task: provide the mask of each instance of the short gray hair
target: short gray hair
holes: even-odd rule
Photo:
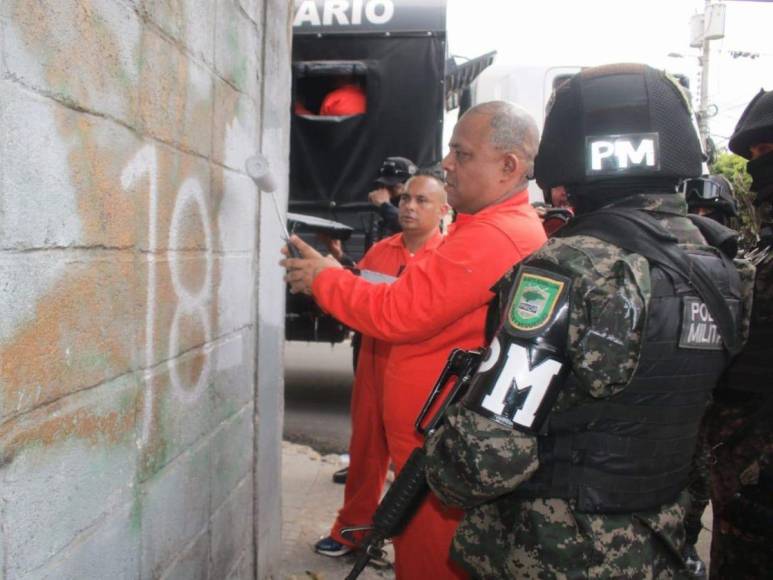
[[[482,114],[490,116],[490,141],[496,149],[506,152],[514,152],[527,167],[526,177],[532,177],[534,160],[537,153],[539,142],[539,131],[533,116],[523,108],[513,103],[504,101],[492,101],[477,105],[469,110],[467,114]]]

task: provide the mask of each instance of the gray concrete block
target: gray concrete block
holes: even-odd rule
[[[279,474],[283,408],[282,349],[284,338],[284,286],[281,280],[283,273],[276,260],[281,244],[279,233],[280,226],[268,211],[261,211],[259,241],[260,252],[259,261],[258,316],[260,322],[258,338],[258,391],[256,407],[258,415],[258,437],[256,481],[255,533],[258,550],[256,565],[258,578],[277,577],[282,543],[275,531],[281,526],[281,507],[277,497],[281,488]],[[265,27],[263,44],[262,77],[264,91],[261,118],[261,149],[271,162],[277,176],[288,176],[289,142],[289,125],[291,53],[290,4],[281,0],[267,0],[265,22],[277,24]],[[288,187],[287,178],[280,178],[276,192],[281,204],[286,204]]]
[[[63,0],[59,2],[0,0],[0,385],[0,578],[198,578],[251,577],[256,564],[253,542],[258,537],[264,559],[270,559],[279,540],[278,439],[281,435],[281,303],[281,271],[276,264],[279,241],[274,230],[258,241],[258,197],[242,166],[262,138],[280,181],[280,200],[286,200],[289,89],[265,88],[276,101],[264,106],[262,92],[264,2],[260,0]],[[261,366],[263,438],[260,448],[263,478],[259,485],[251,480],[255,459],[254,407],[258,328],[255,286],[258,275],[266,288],[261,335],[268,340]],[[280,27],[267,67],[274,82],[289,82],[289,6],[276,1],[269,22]],[[275,266],[264,274],[258,267],[257,249]],[[256,488],[268,494],[257,510],[253,498]],[[256,534],[251,519],[257,511],[264,525]]]
[[[291,4],[280,0],[264,0],[266,4],[266,23],[273,23],[265,28],[263,42],[262,74],[264,102],[262,120],[263,124],[277,131],[270,142],[280,151],[289,154],[289,131],[285,131],[290,121],[287,111],[290,105],[291,81],[291,60],[292,30],[291,23],[293,8]],[[262,143],[266,144],[265,135]]]
[[[224,338],[219,341],[217,350],[213,352],[214,368],[212,379],[212,417],[215,425],[233,415],[254,399],[255,393],[254,381],[255,373],[255,329],[246,329]]]
[[[255,576],[254,563],[255,560],[253,550],[250,549],[244,552],[240,557],[237,563],[228,575],[227,580],[254,580]]]
[[[70,580],[97,579],[123,579],[140,578],[140,538],[139,531],[132,522],[131,506],[125,506],[107,517],[101,522],[83,533],[48,565],[24,576],[24,580]]]
[[[215,101],[213,139],[213,159],[239,172],[244,172],[244,163],[247,158],[255,153],[257,149],[259,134],[259,120],[256,103],[260,103],[260,94],[248,96],[236,90],[232,86],[217,77],[215,81]]]
[[[242,252],[252,256],[256,250],[257,238],[259,195],[266,195],[260,193],[251,179],[242,173],[227,170],[216,166],[213,171],[212,198],[218,200],[216,215],[217,221],[216,226],[218,234],[217,247],[224,252]],[[273,210],[267,201],[265,208]]]
[[[260,31],[261,25],[262,27],[264,4],[263,0],[237,0],[241,9],[257,26]]]
[[[212,444],[212,492],[211,496],[212,506],[211,512],[216,512],[247,474],[251,477],[253,461],[253,405],[247,405],[237,414],[227,420],[213,436]]]
[[[136,227],[133,200],[121,187],[121,175],[126,161],[142,144],[131,132],[113,122],[77,112],[22,90],[12,83],[0,83],[0,125],[3,137],[2,152],[0,159],[0,191],[5,192],[0,201],[0,249],[21,249],[78,246],[97,246],[113,248],[126,248],[134,245]]]
[[[9,580],[5,571],[5,566],[6,560],[5,551],[6,535],[3,523],[6,519],[4,504],[1,500],[0,503],[0,580]]]
[[[3,281],[1,302],[18,309],[19,315],[0,322],[0,336],[5,338],[0,344],[0,419],[26,411],[63,396],[114,378],[131,370],[137,362],[137,319],[143,315],[136,311],[131,283],[135,274],[133,257],[129,252],[28,253],[0,259],[0,277]],[[56,275],[46,274],[39,279],[32,274],[48,270]]]
[[[143,130],[161,140],[208,157],[211,151],[211,141],[213,94],[212,78],[208,70],[188,56],[172,43],[151,31],[146,31],[143,36],[140,103],[140,114]]]
[[[146,17],[158,26],[168,35],[198,58],[209,64],[213,64],[214,52],[214,42],[213,27],[215,7],[216,3],[209,0],[138,0]]]
[[[132,151],[123,168],[120,181],[122,189],[135,205],[138,225],[137,246],[145,252],[157,253],[167,250],[216,250],[218,241],[216,206],[213,202],[210,185],[211,180],[209,163],[204,159],[156,142],[146,141],[143,146]]]
[[[142,313],[144,322],[141,333],[143,338],[142,366],[147,367],[174,358],[194,348],[202,347],[216,338],[218,298],[216,292],[220,285],[222,259],[206,252],[184,252],[166,258],[141,262],[137,268],[137,310]]]
[[[209,482],[210,462],[210,448],[207,441],[182,455],[142,485],[141,509],[142,559],[142,579],[158,578],[194,538],[206,529],[209,516],[210,490]]]
[[[143,453],[140,480],[144,481],[201,441],[214,429],[211,410],[212,358],[210,345],[194,350],[172,360],[156,369],[145,377],[143,403],[140,421],[140,438],[143,443]]]
[[[212,517],[211,566],[210,577],[215,578],[225,578],[231,570],[235,568],[242,553],[251,549],[253,540],[252,517],[252,479],[251,474],[241,482],[228,499]]]
[[[232,431],[236,429],[241,433],[251,428],[254,367],[252,357],[246,356],[245,346],[250,347],[249,338],[240,333],[220,340],[203,348],[196,349],[164,365],[145,377],[143,399],[138,421],[139,435],[144,450],[140,479],[145,480],[190,447],[215,430],[222,430],[212,444],[224,449],[220,467],[229,470],[230,478],[226,476],[226,492],[215,492],[218,498],[215,507],[242,476],[246,467],[252,463],[252,431],[247,432],[245,442]],[[245,448],[245,457],[232,457],[231,446]],[[231,418],[241,410],[244,424],[233,425]],[[227,419],[229,428],[224,432],[221,423]]]
[[[0,148],[0,204],[0,249],[14,249],[58,245],[71,245],[82,238],[81,224],[77,212],[78,200],[67,162],[68,144],[57,132],[57,117],[62,111],[50,101],[30,95],[11,82],[3,81],[0,85]],[[49,192],[57,192],[57,203],[53,205]]]
[[[218,299],[217,304],[217,332],[220,337],[255,323],[255,290],[256,282],[255,261],[253,256],[246,254],[222,258],[219,263],[220,267],[220,280],[217,292]]]
[[[118,513],[135,500],[134,476],[137,466],[137,451],[135,435],[139,385],[132,375],[67,398],[29,413],[4,425],[0,444],[3,454],[0,470],[0,504],[2,508],[6,575],[10,578],[20,577],[54,561],[59,553],[112,514]]]
[[[214,580],[218,580],[217,577],[209,575],[210,541],[210,533],[208,529],[197,536],[193,541],[163,573],[160,577],[160,580],[206,580],[211,577]]]
[[[239,90],[248,95],[253,96],[258,93],[258,64],[261,58],[259,36],[254,22],[250,20],[240,8],[237,0],[223,0],[217,4],[215,34],[215,68],[220,75]]]
[[[62,0],[43,4],[22,0],[8,0],[1,5],[5,18],[5,61],[9,74],[23,84],[74,106],[110,116],[135,126],[136,118],[139,45],[141,36],[141,25],[138,15],[128,7],[110,0]]]
[[[113,0],[119,2],[125,5],[129,8],[137,13],[141,16],[142,14],[141,8],[142,0]]]

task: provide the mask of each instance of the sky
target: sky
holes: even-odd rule
[[[593,65],[608,62],[641,62],[690,76],[693,96],[699,96],[699,48],[689,47],[690,17],[704,11],[705,0],[448,0],[447,23],[449,52],[471,58],[492,50],[498,50],[497,64]],[[726,1],[725,38],[711,41],[709,77],[709,101],[717,106],[717,115],[710,120],[710,132],[719,147],[725,144],[746,104],[762,87],[773,91],[773,2]],[[732,58],[731,51],[758,53],[758,58]]]

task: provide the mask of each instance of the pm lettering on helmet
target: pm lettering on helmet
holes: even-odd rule
[[[591,176],[600,175],[639,174],[658,170],[660,166],[659,141],[657,133],[641,133],[635,134],[600,136],[586,136],[586,175]]]

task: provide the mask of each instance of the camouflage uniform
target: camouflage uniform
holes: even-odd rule
[[[693,462],[688,489],[690,500],[689,506],[685,518],[686,543],[694,546],[702,529],[702,516],[710,500],[710,446],[707,439],[707,428],[705,422],[701,427],[701,432]]]
[[[706,418],[709,443],[713,451],[711,466],[711,496],[714,515],[710,566],[712,578],[756,578],[772,573],[773,567],[773,429],[770,388],[773,383],[773,370],[766,376],[768,392],[747,391],[736,374],[745,363],[743,352],[728,373],[727,384],[718,389],[715,402]],[[770,330],[773,326],[773,240],[762,241],[760,249],[764,254],[757,266],[751,331],[747,348],[755,347],[766,349],[773,354]]]
[[[693,461],[688,488],[690,502],[685,519],[686,541],[690,551],[685,555],[693,559],[693,566],[700,570],[696,577],[705,578],[705,565],[697,560],[698,556],[694,547],[703,528],[702,521],[703,514],[710,501],[710,463],[711,451],[708,439],[706,420],[701,426],[698,444]],[[683,189],[687,194],[688,213],[700,215],[701,210],[707,210],[706,216],[726,226],[737,217],[737,203],[732,185],[724,176],[715,174],[698,180],[689,180]],[[689,192],[689,184],[695,181],[702,182],[711,182],[718,186],[717,197],[709,200]],[[737,237],[731,241],[734,247],[728,252],[737,253]]]
[[[685,540],[683,521],[689,496],[684,491],[674,502],[649,511],[619,514],[581,513],[572,499],[522,499],[509,494],[536,471],[539,464],[537,438],[489,420],[461,406],[451,408],[447,423],[427,441],[428,461],[427,478],[434,492],[447,504],[463,507],[467,512],[455,535],[451,553],[475,578],[672,578],[687,577],[680,554]],[[651,290],[649,264],[645,258],[589,236],[553,238],[524,263],[539,259],[561,265],[572,276],[567,359],[581,387],[562,391],[552,409],[558,413],[625,390],[637,367]],[[645,209],[684,244],[704,245],[703,237],[687,218],[684,197],[671,195],[632,195],[609,206]],[[748,311],[753,269],[747,268],[742,277],[744,284],[744,311]]]

